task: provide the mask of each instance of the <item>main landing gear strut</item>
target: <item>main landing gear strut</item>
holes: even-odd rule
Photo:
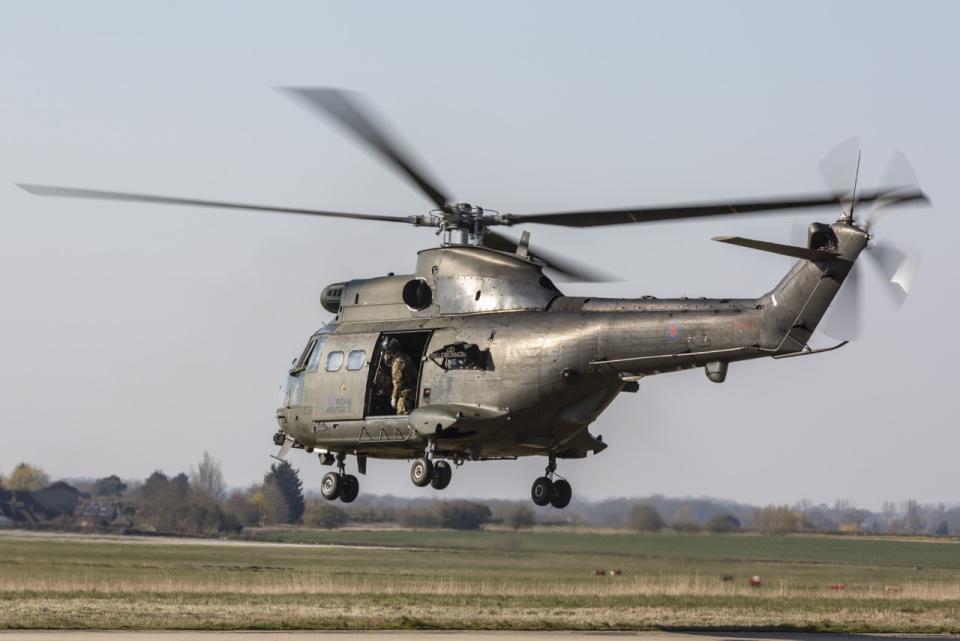
[[[345,474],[345,456],[339,453],[336,457],[336,462],[338,469],[337,473],[332,471],[324,475],[321,484],[321,493],[324,498],[331,501],[339,498],[343,503],[349,503],[353,501],[357,498],[359,491],[359,483],[357,478],[353,475],[349,474]]]
[[[556,474],[556,456],[550,455],[548,464],[545,471],[545,475],[536,479],[531,487],[531,496],[534,503],[539,506],[545,506],[549,504],[558,509],[566,508],[572,497],[572,488],[569,482]]]
[[[437,490],[443,490],[450,484],[452,477],[452,468],[449,462],[445,460],[433,461],[433,444],[431,443],[426,449],[424,456],[415,460],[411,467],[410,475],[412,483],[418,487],[424,487],[428,485]]]

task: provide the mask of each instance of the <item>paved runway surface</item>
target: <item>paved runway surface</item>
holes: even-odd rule
[[[226,632],[148,632],[17,631],[0,631],[0,641],[144,641],[263,641],[269,639],[277,641],[463,641],[471,640],[490,641],[545,641],[552,638],[561,641],[597,641],[601,639],[636,639],[640,641],[901,641],[960,640],[960,636],[936,635],[875,635],[853,634],[773,633],[672,633],[652,632],[630,633],[602,632],[484,632],[416,631],[356,632],[262,632],[258,631]]]

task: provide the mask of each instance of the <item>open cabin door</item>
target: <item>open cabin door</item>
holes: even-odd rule
[[[408,356],[415,371],[411,377],[412,405],[408,410],[414,409],[419,405],[421,381],[425,358],[426,348],[431,336],[432,331],[402,331],[398,332],[383,332],[377,342],[369,368],[368,390],[366,400],[366,416],[385,416],[396,415],[396,411],[390,404],[393,383],[391,375],[391,368],[383,362],[382,353],[383,339],[397,339],[399,346],[399,350]]]
[[[318,363],[318,402],[315,407],[314,419],[324,421],[362,419],[364,414],[364,404],[372,358],[375,351],[379,334],[373,333],[359,333],[355,334],[327,334]]]

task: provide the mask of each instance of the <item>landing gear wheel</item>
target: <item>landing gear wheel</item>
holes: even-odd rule
[[[342,476],[339,498],[343,503],[351,503],[356,499],[359,493],[359,480],[353,475],[350,474]]]
[[[449,463],[442,459],[434,464],[432,477],[430,485],[437,490],[443,490],[448,486],[452,478],[452,469]]]
[[[545,506],[550,503],[553,492],[553,481],[549,478],[545,476],[536,479],[533,484],[531,490],[531,496],[534,503],[539,506]]]
[[[323,476],[321,484],[321,493],[324,498],[331,501],[336,499],[340,496],[342,488],[342,479],[340,474],[336,472],[329,472]]]
[[[549,501],[554,508],[561,509],[566,507],[569,503],[572,497],[572,488],[569,482],[564,479],[557,479],[553,484],[553,491]]]
[[[433,476],[433,467],[432,463],[429,459],[421,457],[415,460],[411,468],[410,476],[413,484],[419,487],[424,487],[430,483]]]

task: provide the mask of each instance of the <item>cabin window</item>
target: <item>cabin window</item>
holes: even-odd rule
[[[341,351],[335,351],[328,354],[326,362],[326,372],[335,372],[340,370],[344,360],[344,353]]]
[[[364,366],[366,359],[366,355],[364,350],[354,350],[349,352],[347,359],[347,371],[355,371],[359,370]]]

